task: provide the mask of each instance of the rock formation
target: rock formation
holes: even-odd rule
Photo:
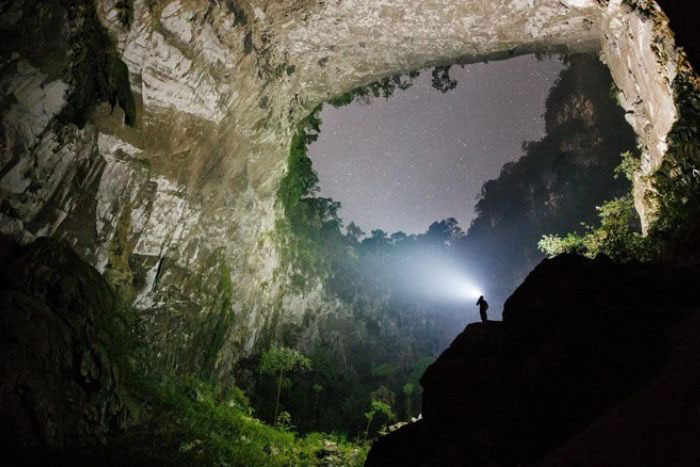
[[[28,456],[22,460],[16,459],[17,465],[46,465],[50,460],[40,456],[82,447],[102,441],[112,430],[125,427],[130,418],[123,399],[116,338],[126,324],[119,320],[123,304],[96,270],[80,260],[65,242],[45,238],[23,247],[3,235],[0,239],[0,375],[0,435],[8,466],[14,455]]]
[[[370,0],[220,0],[209,2],[150,0],[51,0],[41,3],[13,0],[0,7],[2,118],[0,169],[0,230],[25,244],[43,235],[64,239],[141,310],[149,325],[148,337],[166,365],[179,370],[195,370],[224,381],[237,358],[263,345],[310,309],[314,317],[343,312],[343,305],[324,291],[319,279],[300,291],[290,281],[295,266],[282,260],[280,247],[286,240],[277,227],[283,215],[276,201],[276,192],[284,172],[292,131],[301,118],[323,100],[382,77],[431,65],[497,59],[537,51],[571,50],[598,51],[611,70],[630,122],[644,149],[643,166],[636,180],[637,207],[646,223],[653,219],[654,207],[649,178],[665,161],[674,164],[673,142],[666,140],[670,130],[687,118],[679,113],[680,88],[697,93],[697,81],[656,3],[648,0],[388,0],[381,2]],[[314,338],[314,323],[306,323],[306,339]]]
[[[542,262],[506,302],[502,322],[474,323],[467,328],[423,375],[423,419],[377,440],[370,453],[366,466],[525,465],[694,465],[700,458],[697,439],[700,434],[700,357],[700,298],[693,292],[698,285],[699,267],[676,267],[634,263],[617,264],[602,256],[592,260],[576,256],[564,255]]]

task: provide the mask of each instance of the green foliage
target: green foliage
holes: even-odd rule
[[[317,139],[321,123],[319,116],[320,106],[301,122],[292,139],[288,161],[287,175],[281,181],[277,196],[285,211],[285,220],[278,221],[276,229],[282,243],[281,248],[284,259],[295,267],[298,273],[292,275],[293,285],[302,289],[306,284],[306,278],[311,275],[322,277],[328,273],[327,253],[322,245],[339,239],[342,224],[337,214],[341,204],[328,198],[320,198],[313,195],[319,191],[318,177],[312,167],[312,163],[308,155],[308,145]]]
[[[126,465],[205,466],[239,466],[243,467],[266,466],[325,466],[327,446],[331,444],[336,447],[335,453],[337,465],[362,466],[369,445],[348,443],[337,438],[315,433],[300,437],[285,428],[269,426],[253,417],[245,399],[240,390],[234,388],[227,393],[222,394],[209,385],[193,379],[168,378],[158,383],[150,383],[139,387],[140,402],[149,407],[148,419],[88,454],[93,465],[118,466]]]
[[[538,248],[547,255],[551,257],[563,253],[577,253],[592,258],[601,253],[617,260],[625,261],[633,259],[650,259],[651,254],[649,242],[639,233],[638,217],[630,195],[604,203],[597,208],[600,224],[597,228],[584,224],[585,233],[581,235],[570,233],[563,237],[552,235],[544,235],[538,244]]]
[[[369,448],[367,443],[350,443],[334,435],[311,433],[302,437],[291,431],[291,416],[285,412],[280,413],[277,427],[270,426],[254,417],[248,398],[240,388],[233,386],[224,389],[191,377],[178,376],[154,370],[154,355],[144,346],[140,334],[139,316],[133,309],[123,306],[117,299],[115,311],[98,324],[109,334],[112,350],[112,358],[119,363],[121,380],[126,392],[122,394],[133,418],[129,429],[108,439],[105,444],[77,453],[78,461],[73,465],[136,466],[238,466],[242,467],[267,466],[323,466],[327,464],[362,467]],[[291,349],[275,348],[267,352],[261,363],[262,371],[310,369],[309,359]]]
[[[286,372],[295,370],[304,371],[311,369],[311,360],[306,357],[298,351],[290,348],[273,346],[263,353],[257,370],[264,374],[278,374],[281,372]]]
[[[366,439],[369,437],[369,433],[371,426],[372,422],[377,415],[383,415],[388,422],[396,418],[393,412],[390,404],[382,400],[372,398],[369,411],[365,412],[364,416],[367,420],[367,423],[364,434],[364,438]]]
[[[684,73],[679,73],[674,82],[675,97],[679,110],[679,117],[667,137],[669,145],[666,156],[661,166],[654,174],[651,180],[656,192],[649,201],[657,210],[657,216],[649,229],[648,235],[655,243],[660,254],[673,250],[682,256],[687,248],[691,254],[700,229],[700,155],[700,97],[693,81]]]
[[[481,282],[488,285],[490,301],[505,300],[526,275],[544,257],[537,248],[544,232],[563,238],[581,223],[598,226],[598,213],[592,206],[601,206],[607,201],[625,196],[630,190],[630,184],[623,176],[616,179],[612,176],[616,166],[620,165],[620,154],[629,151],[636,154],[636,136],[625,120],[624,110],[607,93],[612,81],[609,71],[595,56],[577,54],[570,57],[570,66],[563,70],[547,97],[545,114],[546,136],[540,140],[523,144],[524,155],[517,162],[505,164],[499,177],[485,184],[476,207],[477,215],[469,229],[463,250],[466,257],[472,257],[479,262]],[[585,233],[586,229],[579,229],[577,234]]]
[[[458,81],[450,77],[450,72],[451,66],[438,66],[433,69],[432,74],[432,86],[443,93],[447,93],[457,87]]]
[[[369,103],[372,98],[380,98],[389,99],[397,90],[407,90],[414,84],[415,80],[420,75],[420,71],[415,70],[405,75],[396,75],[373,82],[365,86],[361,86],[353,89],[339,96],[334,97],[327,102],[337,108],[345,106],[350,104],[356,100],[360,100]],[[437,66],[432,71],[432,87],[444,93],[448,92],[456,88],[458,81],[450,77],[450,72],[451,66]]]
[[[384,379],[393,377],[396,374],[397,370],[395,366],[388,363],[384,363],[376,367],[372,368],[371,375],[375,377]]]
[[[369,435],[363,414],[377,394],[372,394],[379,384],[392,398],[387,402],[391,408],[395,403],[394,392],[400,393],[404,404],[411,407],[420,401],[419,390],[407,395],[400,390],[416,361],[426,356],[430,362],[435,351],[445,345],[440,336],[450,334],[437,330],[452,318],[416,310],[415,298],[391,293],[397,284],[396,269],[409,270],[401,264],[414,248],[427,252],[442,251],[464,235],[454,219],[436,222],[425,235],[411,236],[398,232],[391,235],[377,228],[368,237],[352,222],[343,234],[342,221],[338,216],[339,204],[330,199],[317,197],[319,182],[306,148],[317,138],[320,130],[319,107],[300,123],[292,138],[287,166],[288,170],[278,189],[277,198],[286,215],[276,223],[276,236],[282,255],[283,267],[291,279],[291,286],[304,293],[309,278],[322,280],[329,290],[351,306],[352,316],[330,316],[327,323],[339,337],[333,342],[325,342],[323,336],[311,355],[315,366],[310,376],[288,375],[284,378],[260,378],[256,380],[253,402],[259,413],[277,414],[281,405],[294,416],[294,423],[302,431],[320,430],[331,431],[341,430],[349,435]],[[408,87],[409,82],[396,78],[344,96],[347,104],[357,97],[388,97],[395,89]],[[463,312],[454,315],[460,326],[463,322]],[[352,352],[351,359],[344,352]]]
[[[404,395],[405,407],[406,413],[404,418],[409,422],[413,414],[412,413],[412,397],[415,391],[415,384],[411,383],[407,383],[402,386],[402,391]]]
[[[364,414],[366,418],[371,420],[375,415],[380,414],[385,415],[387,419],[392,420],[396,417],[392,410],[390,405],[386,403],[379,400],[372,400],[370,410]]]
[[[635,172],[639,170],[641,165],[641,161],[639,157],[635,155],[630,151],[626,151],[621,155],[622,161],[614,170],[614,177],[618,178],[623,175],[628,181],[633,181]]]
[[[123,303],[104,281],[97,281],[87,289],[96,296],[107,295],[112,298],[100,298],[100,302],[113,303],[112,309],[97,316],[97,327],[108,336],[110,357],[119,369],[117,382],[120,396],[129,409],[131,419],[125,432],[113,433],[103,445],[94,446],[73,454],[67,465],[142,466],[160,465],[167,466],[296,466],[300,467],[333,465],[362,466],[369,448],[367,443],[351,443],[338,436],[312,432],[302,437],[292,431],[291,418],[288,413],[281,413],[275,428],[256,418],[245,393],[236,386],[222,388],[189,376],[175,375],[158,365],[156,356],[143,341],[141,315]],[[261,360],[260,369],[265,372],[308,370],[311,366],[310,360],[294,350],[283,348],[271,348]],[[227,269],[222,267],[219,289],[225,296],[230,286]]]
[[[371,393],[370,397],[372,401],[379,401],[385,404],[391,408],[395,403],[396,396],[390,389],[385,386],[381,386]]]
[[[86,1],[68,3],[69,18],[78,25],[72,36],[73,54],[70,76],[70,90],[65,107],[60,116],[62,121],[73,123],[82,129],[99,102],[106,101],[114,108],[117,104],[123,109],[125,116],[125,124],[132,126],[135,122],[135,103],[130,87],[128,67],[120,58],[108,35],[97,18],[93,3]]]
[[[342,222],[337,213],[340,205],[332,200],[314,197],[318,190],[318,179],[307,153],[307,146],[317,138],[321,123],[316,111],[303,120],[293,136],[288,163],[288,172],[280,184],[278,199],[285,212],[285,218],[278,221],[276,231],[284,260],[291,271],[292,287],[303,290],[309,277],[319,278],[343,300],[352,305],[354,314],[332,324],[341,337],[330,347],[353,349],[353,361],[349,362],[341,355],[332,354],[322,343],[313,353],[314,366],[313,377],[288,377],[295,385],[285,388],[285,380],[270,381],[262,378],[256,382],[255,406],[263,413],[277,412],[282,398],[284,407],[294,415],[295,423],[301,429],[342,430],[350,434],[365,433],[362,415],[371,399],[370,394],[378,383],[398,392],[415,361],[434,352],[441,344],[435,344],[436,327],[444,322],[445,317],[414,315],[412,297],[408,297],[408,306],[400,296],[387,301],[396,280],[395,266],[406,254],[405,250],[420,245],[426,249],[445,248],[463,233],[454,220],[439,221],[425,236],[409,236],[399,232],[391,236],[377,229],[367,239],[359,227],[350,223],[345,234],[341,231]],[[402,316],[403,328],[395,328],[391,323],[396,322],[399,312]],[[382,329],[397,329],[390,335],[382,336]],[[420,394],[412,394],[410,404],[419,401]],[[314,384],[319,384],[324,390],[314,391]],[[400,345],[401,353],[395,351]]]
[[[355,88],[346,93],[331,99],[328,102],[335,107],[342,107],[350,104],[357,99],[361,99],[368,100],[372,98],[382,98],[387,99],[393,95],[396,89],[403,90],[407,90],[412,86],[414,81],[419,75],[419,71],[414,71],[405,76],[397,75],[374,82],[367,85]]]
[[[285,373],[292,371],[307,371],[311,369],[311,360],[306,357],[296,350],[286,347],[281,347],[273,346],[263,353],[257,370],[262,374],[276,374],[278,379],[276,399],[273,420],[274,423],[280,423],[278,419],[278,413],[282,388],[285,383]],[[291,423],[291,419],[288,412],[286,417],[281,423]]]

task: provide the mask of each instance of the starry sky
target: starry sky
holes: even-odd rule
[[[320,179],[321,195],[342,202],[340,214],[346,225],[353,221],[368,233],[373,229],[380,228],[388,232],[422,233],[434,221],[454,216],[465,231],[474,215],[473,206],[484,182],[497,177],[503,164],[520,158],[522,142],[540,139],[544,134],[544,105],[548,92],[564,65],[556,58],[539,61],[532,56],[524,56],[505,61],[473,64],[463,67],[453,66],[450,73],[459,83],[456,89],[444,94],[431,87],[431,70],[423,71],[412,87],[405,91],[397,90],[390,99],[372,99],[371,104],[356,102],[339,110],[327,104],[321,113],[322,123],[320,137],[308,150]]]

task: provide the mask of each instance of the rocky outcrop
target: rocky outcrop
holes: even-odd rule
[[[19,465],[48,465],[56,453],[104,441],[109,431],[126,426],[129,416],[122,399],[116,337],[125,332],[121,319],[123,305],[97,271],[80,260],[65,242],[43,238],[23,247],[4,236],[0,238],[0,376],[0,435],[6,462],[15,462]]]
[[[349,312],[314,279],[302,291],[292,283],[295,266],[284,261],[279,249],[286,237],[279,227],[283,212],[275,202],[293,130],[302,117],[323,100],[375,79],[431,65],[502,58],[535,51],[569,50],[600,51],[622,93],[622,102],[646,152],[637,182],[637,205],[645,220],[653,217],[654,204],[645,201],[653,191],[648,178],[666,157],[667,136],[678,116],[674,84],[679,76],[695,78],[655,3],[645,0],[386,0],[306,1],[249,0],[198,2],[179,0],[94,0],[34,2],[15,0],[3,4],[0,17],[1,104],[2,122],[0,165],[0,230],[25,243],[46,235],[67,240],[144,314],[150,342],[167,366],[183,371],[193,369],[224,382],[237,358],[265,345],[289,326],[298,325],[306,312],[317,319],[305,325],[304,341],[319,335],[319,317]]]
[[[594,260],[565,255],[541,263],[505,304],[502,322],[472,323],[423,375],[423,420],[377,440],[371,451],[366,465],[438,466],[449,465],[695,465],[700,455],[696,440],[700,432],[700,353],[700,300],[695,293],[700,270],[696,267],[670,267],[647,264],[617,264],[602,256]]]

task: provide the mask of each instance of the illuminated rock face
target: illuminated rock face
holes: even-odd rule
[[[274,202],[294,126],[314,106],[329,97],[386,76],[438,64],[508,58],[513,55],[564,48],[580,51],[600,51],[622,93],[621,102],[645,149],[643,167],[636,183],[637,205],[645,220],[652,217],[644,201],[649,189],[642,176],[653,173],[665,157],[667,135],[677,116],[672,85],[678,72],[693,74],[674,46],[673,37],[653,3],[640,0],[351,0],[309,1],[245,0],[212,2],[135,0],[127,21],[112,0],[97,0],[96,12],[127,68],[136,105],[134,127],[124,126],[122,109],[99,105],[85,128],[60,123],[59,116],[75,83],[68,81],[69,71],[80,55],[80,36],[75,34],[77,20],[88,8],[69,15],[58,0],[43,3],[15,0],[0,19],[0,28],[25,39],[2,45],[2,103],[3,147],[0,159],[0,230],[26,243],[43,234],[65,238],[143,311],[153,329],[150,335],[165,361],[178,368],[197,368],[221,376],[235,359],[279,333],[286,323],[298,322],[308,309],[315,316],[348,312],[315,281],[304,291],[291,287],[292,267],[281,260],[279,246],[284,240],[274,226],[283,213]],[[316,332],[310,324],[301,339],[311,339]],[[208,352],[195,350],[206,344]]]

